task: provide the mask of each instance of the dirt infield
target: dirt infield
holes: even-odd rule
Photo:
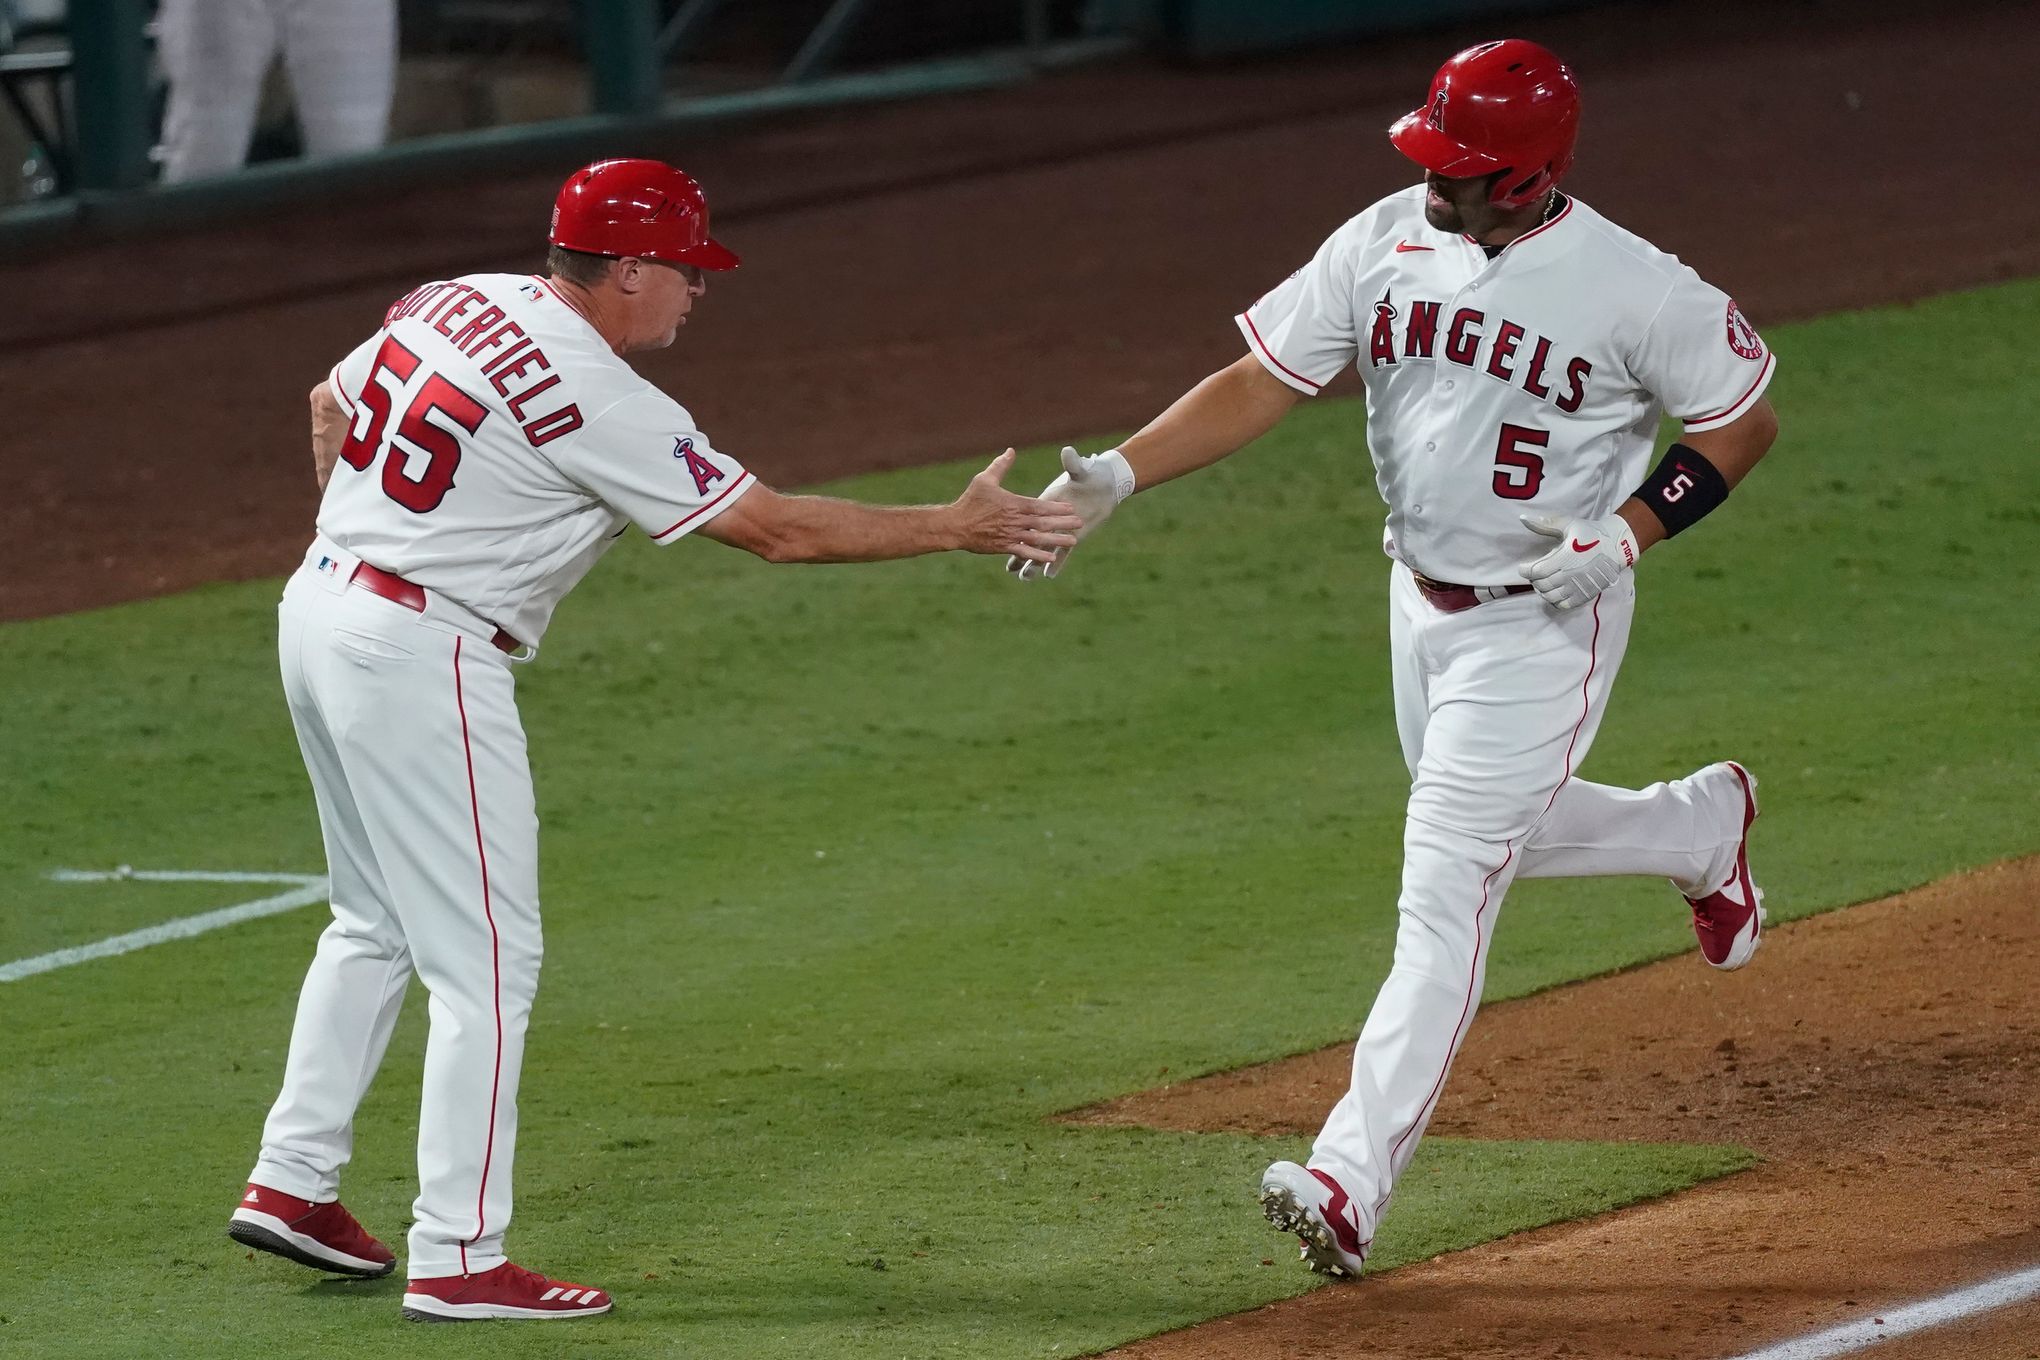
[[[2040,859],[2026,859],[1778,929],[1746,972],[1716,975],[1691,955],[1485,1009],[1473,1027],[1431,1129],[1462,1137],[1739,1143],[1765,1158],[1758,1168],[1653,1204],[1530,1233],[1125,1348],[1123,1360],[1262,1360],[1267,1357],[1685,1360],[1727,1356],[2040,1262],[2040,988]],[[1083,1122],[1310,1136],[1347,1083],[1351,1045],[1145,1093],[1087,1112]],[[1972,1323],[1877,1346],[1876,1355],[1915,1359],[2040,1357],[2040,1305],[2027,1303]]]
[[[1416,99],[1439,55],[1480,32],[1463,29],[1388,39],[1350,50],[1183,72],[1149,64],[1076,72],[991,96],[805,118],[691,144],[622,148],[674,155],[702,176],[719,206],[718,229],[749,258],[744,271],[716,283],[684,343],[643,363],[727,448],[783,484],[1133,425],[1239,348],[1229,315],[1299,263],[1342,218],[1410,178],[1380,131]],[[303,394],[421,276],[534,266],[556,173],[276,212],[229,232],[88,246],[0,267],[0,390],[10,417],[3,457],[12,494],[0,500],[0,619],[36,616],[286,569],[308,536],[315,504],[306,466]],[[1574,189],[1726,284],[1761,323],[2040,271],[2027,184],[2007,183],[2040,11],[2006,4],[1724,3],[1708,6],[1636,2],[1514,25],[1557,46],[1579,68],[1590,102]]]

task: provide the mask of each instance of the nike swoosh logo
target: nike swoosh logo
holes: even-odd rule
[[[1570,545],[1572,550],[1577,553],[1589,551],[1600,543],[1599,539],[1583,544],[1575,538]]]
[[[1433,251],[1434,247],[1412,244],[1406,241],[1400,241],[1395,248],[1396,253],[1401,253],[1417,251]]]

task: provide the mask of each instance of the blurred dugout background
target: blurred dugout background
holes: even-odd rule
[[[286,162],[323,148],[348,153],[412,141],[484,134],[499,152],[524,130],[561,129],[595,116],[677,121],[742,118],[776,110],[1013,84],[1041,71],[1146,50],[1195,57],[1298,44],[1485,13],[1560,8],[1563,0],[0,0],[0,214],[40,201],[210,176],[235,167],[243,141],[247,165]],[[218,144],[192,153],[192,140]]]

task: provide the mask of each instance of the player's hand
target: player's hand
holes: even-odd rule
[[[1589,603],[1635,563],[1642,550],[1628,522],[1618,513],[1599,519],[1577,519],[1549,513],[1524,513],[1519,516],[1524,525],[1539,534],[1560,540],[1549,552],[1520,566],[1519,571],[1547,603],[1558,609],[1573,609]]]
[[[1059,575],[1076,543],[1103,523],[1134,488],[1133,472],[1116,449],[1090,457],[1080,456],[1075,448],[1066,446],[1060,456],[1064,471],[1043,490],[1041,499],[1065,502],[1074,508],[1081,520],[1070,545],[1059,548],[1047,559],[1024,559],[1018,555],[1009,558],[1005,569],[1023,581]]]
[[[1010,447],[974,478],[951,508],[958,520],[956,548],[980,554],[1009,554],[1011,558],[1044,565],[1075,544],[1084,522],[1070,502],[1047,498],[1033,499],[1003,489],[1002,482],[1017,455]]]

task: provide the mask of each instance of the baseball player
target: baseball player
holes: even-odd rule
[[[1740,968],[1756,949],[1764,916],[1745,853],[1757,785],[1732,761],[1635,792],[1574,777],[1592,743],[1630,634],[1637,558],[1717,508],[1773,444],[1778,423],[1765,397],[1774,357],[1732,300],[1679,262],[1560,190],[1574,153],[1580,101],[1573,76],[1550,51],[1514,39],[1468,48],[1439,69],[1425,104],[1392,127],[1391,142],[1425,171],[1424,183],[1385,198],[1338,228],[1307,264],[1236,318],[1249,353],[1202,382],[1120,448],[1082,459],[1071,449],[1044,497],[1074,503],[1091,533],[1125,497],[1214,463],[1273,428],[1293,404],[1354,364],[1366,384],[1366,438],[1388,514],[1391,667],[1397,726],[1411,778],[1394,964],[1358,1037],[1350,1090],[1332,1111],[1305,1165],[1277,1161],[1263,1176],[1259,1199],[1274,1226],[1300,1235],[1305,1262],[1324,1274],[1358,1275],[1399,1175],[1412,1157],[1479,1000],[1494,922],[1513,878],[1638,874],[1668,877],[1688,899],[1704,959],[1719,969]],[[1652,467],[1653,437],[1665,412],[1683,421],[1683,437]],[[1015,556],[1008,568],[1023,578],[1058,574],[1068,552],[1045,564]]]
[[[513,691],[512,663],[534,655],[557,603],[632,525],[661,545],[698,533],[776,562],[864,562],[949,550],[1010,554],[1038,563],[1075,542],[1073,512],[1001,490],[1009,449],[948,506],[894,507],[775,493],[712,442],[686,410],[634,372],[619,356],[671,344],[713,272],[736,268],[739,257],[710,236],[707,204],[693,179],[658,161],[606,160],[574,173],[557,196],[546,275],[483,274],[425,284],[393,303],[380,328],[313,390],[315,465],[324,489],[316,535],[279,606],[283,684],[315,795],[331,874],[332,915],[302,989],[283,1082],[229,1236],[325,1272],[387,1275],[395,1260],[337,1201],[338,1174],[351,1155],[351,1121],[383,1054],[413,971],[431,994],[404,1316],[420,1320],[583,1318],[610,1310],[608,1293],[524,1270],[506,1259],[520,1066],[541,955],[534,792]]]

